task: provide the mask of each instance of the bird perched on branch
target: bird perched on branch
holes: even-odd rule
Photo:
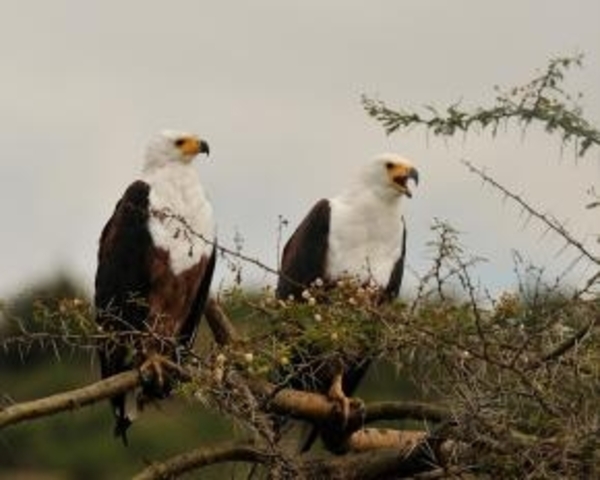
[[[378,302],[387,302],[397,297],[401,285],[405,261],[407,232],[400,204],[403,197],[412,197],[409,181],[419,182],[418,170],[407,160],[394,153],[381,154],[362,168],[358,176],[346,191],[332,198],[319,200],[302,221],[284,247],[276,293],[278,299],[301,298],[303,292],[319,279],[326,285],[334,285],[339,279],[349,277],[364,285],[376,286]],[[354,392],[367,371],[369,360],[364,358],[354,358],[347,361],[315,367],[311,372],[294,374],[288,385],[294,388],[320,391],[339,403],[342,411],[347,415],[349,399],[345,396]],[[316,439],[317,431],[313,430],[301,449],[305,452]]]
[[[172,382],[163,370],[165,364],[178,361],[181,353],[191,346],[207,299],[215,265],[215,225],[212,206],[206,195],[193,160],[199,154],[209,154],[209,145],[195,135],[171,131],[163,131],[152,138],[147,148],[141,177],[128,187],[101,234],[95,283],[96,322],[108,338],[98,344],[102,378],[138,367],[146,381],[140,391],[117,395],[110,400],[116,421],[115,433],[127,444],[126,431],[136,416],[137,408],[149,400],[166,397],[172,389]]]

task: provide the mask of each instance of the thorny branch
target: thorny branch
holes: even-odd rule
[[[268,415],[281,415],[317,422],[328,420],[336,406],[325,396],[272,384],[236,360],[247,350],[263,348],[261,361],[282,362],[291,349],[283,340],[272,352],[265,348],[268,332],[259,339],[241,337],[217,301],[210,299],[205,313],[217,346],[206,358],[196,355],[194,366],[170,365],[181,381],[212,394],[213,405],[247,425],[253,437],[250,441],[213,444],[149,465],[137,478],[168,478],[215,462],[240,461],[262,464],[273,473],[322,478],[377,478],[390,474],[413,478],[440,478],[467,470],[496,478],[554,478],[596,478],[600,473],[600,417],[594,401],[600,393],[598,381],[600,303],[591,288],[598,284],[600,258],[555,219],[539,211],[469,162],[464,165],[548,228],[596,269],[582,288],[569,296],[535,283],[534,299],[521,294],[504,293],[489,306],[480,301],[478,284],[471,277],[471,267],[482,259],[466,256],[458,242],[458,233],[446,223],[436,222],[433,267],[421,278],[416,299],[408,309],[399,304],[383,310],[356,301],[357,296],[311,304],[264,305],[262,300],[247,302],[261,316],[290,329],[292,341],[298,341],[296,324],[309,319],[317,321],[308,333],[310,343],[328,341],[332,350],[342,351],[349,345],[360,345],[363,357],[389,359],[405,379],[412,379],[425,397],[436,401],[367,402],[364,412],[351,411],[362,419],[345,432],[347,447],[345,455],[289,458],[273,440]],[[564,141],[579,143],[579,156],[600,143],[599,132],[584,120],[576,106],[566,107],[562,101],[571,99],[559,87],[566,67],[580,60],[559,59],[551,64],[545,74],[513,92],[499,97],[497,107],[470,113],[451,106],[445,119],[433,111],[433,118],[392,111],[380,103],[364,99],[365,107],[391,130],[423,124],[436,134],[449,135],[477,126],[497,128],[499,122],[516,118],[526,126],[533,120],[543,122],[548,130],[560,132]],[[139,373],[131,371],[73,391],[0,408],[0,428],[83,406],[137,386]],[[33,342],[50,343],[63,337],[67,344],[92,346],[104,333],[75,335],[67,330],[55,333],[25,331],[23,336],[3,339],[4,349]],[[378,420],[402,420],[428,426],[420,430],[388,430],[364,427]],[[280,272],[235,250],[216,245],[220,252],[275,274]],[[171,216],[187,230],[187,237],[198,236],[182,218]]]
[[[210,465],[225,462],[246,462],[263,464],[269,462],[270,456],[265,450],[257,447],[251,443],[235,442],[227,442],[220,445],[211,444],[173,457],[166,461],[159,463],[153,463],[141,472],[134,476],[134,480],[149,480],[170,479],[181,475],[187,472]]]
[[[139,385],[141,380],[138,371],[129,371],[84,387],[37,400],[11,405],[0,411],[0,428],[64,411],[82,407],[132,389]],[[327,397],[319,394],[279,388],[266,382],[247,379],[232,371],[237,388],[246,385],[249,396],[255,399],[254,409],[260,404],[265,411],[317,422],[329,419],[336,407]],[[164,462],[153,464],[140,474],[140,478],[167,478],[193,468],[224,461],[251,461],[260,463],[281,455],[272,446],[261,451],[248,445],[232,444],[202,448],[178,456]],[[364,423],[385,419],[414,419],[438,422],[450,416],[443,408],[429,404],[413,402],[384,402],[369,404],[360,415],[364,416]],[[426,433],[395,432],[383,433],[376,430],[367,429],[363,431],[348,430],[348,449],[359,451],[363,449],[398,448],[410,441],[416,446],[427,439]],[[225,346],[238,336],[225,315],[215,301],[208,310],[214,332],[229,332],[219,341]],[[187,368],[168,362],[167,367],[176,374],[180,381],[201,383],[206,381],[206,377],[198,374],[198,366]],[[310,470],[315,471],[317,463],[311,463]],[[330,468],[326,461],[321,468]]]
[[[595,265],[600,266],[600,258],[595,255],[585,247],[583,243],[577,239],[560,223],[556,220],[545,214],[541,213],[533,207],[527,201],[500,184],[490,176],[469,161],[463,160],[463,164],[473,173],[480,177],[484,182],[489,184],[502,193],[507,198],[514,202],[530,216],[535,218],[541,222],[549,229],[556,233],[565,240],[567,246],[574,248],[579,251],[580,255],[584,258],[586,258]]]
[[[363,106],[367,113],[381,123],[388,134],[420,125],[437,136],[451,137],[460,132],[466,133],[474,128],[482,130],[490,127],[495,135],[501,123],[507,123],[511,120],[516,120],[524,129],[534,121],[542,124],[549,133],[559,132],[563,143],[573,142],[577,148],[577,156],[583,156],[591,146],[600,147],[600,131],[583,118],[581,108],[560,86],[567,69],[574,65],[581,66],[583,56],[558,58],[550,62],[545,72],[523,86],[511,88],[506,94],[501,92],[497,95],[495,104],[487,108],[478,108],[473,111],[463,110],[458,103],[451,105],[442,113],[432,106],[426,106],[429,115],[399,109],[395,110],[388,107],[384,102],[363,96],[362,100]]]

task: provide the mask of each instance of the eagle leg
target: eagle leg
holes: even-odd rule
[[[338,371],[334,376],[329,390],[327,395],[330,400],[336,403],[339,407],[339,412],[341,413],[342,423],[342,427],[345,428],[349,420],[351,405],[351,399],[346,396],[343,390],[343,371]]]
[[[332,416],[321,431],[321,437],[326,449],[334,453],[341,454],[346,452],[348,447],[347,440],[350,434],[361,426],[364,421],[364,415],[365,409],[363,401],[357,398],[350,398],[346,396],[343,390],[343,371],[339,370],[333,377],[332,383],[327,395],[330,400],[335,402],[336,406],[332,412]]]
[[[158,386],[161,391],[165,384],[165,377],[163,365],[170,361],[165,357],[155,352],[151,352],[146,355],[146,358],[139,368],[143,381],[147,382],[151,382]]]

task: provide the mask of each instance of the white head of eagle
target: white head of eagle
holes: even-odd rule
[[[102,377],[107,377],[132,368],[144,368],[145,364],[160,365],[151,358],[165,357],[177,362],[180,352],[191,346],[207,299],[215,265],[215,227],[212,209],[192,160],[201,153],[209,153],[208,143],[193,134],[170,131],[163,131],[152,138],[147,147],[141,178],[130,185],[117,205],[112,216],[102,231],[100,242],[95,287],[96,322],[105,331],[151,331],[154,335],[142,337],[129,345],[122,343],[115,345],[109,341],[99,347]],[[159,385],[145,385],[141,397],[136,394],[118,395],[111,399],[116,420],[115,433],[126,440],[125,433],[135,416],[136,404],[142,399],[161,398],[169,394],[173,385],[169,382],[159,382]],[[163,336],[169,341],[156,341]]]
[[[402,278],[406,248],[406,229],[401,209],[402,197],[412,198],[410,180],[417,184],[419,179],[418,171],[410,161],[394,153],[386,153],[377,156],[362,167],[347,189],[338,195],[318,202],[300,224],[285,246],[281,266],[281,272],[277,291],[279,298],[286,298],[290,295],[296,296],[318,278],[329,282],[349,275],[364,284],[373,284],[381,289],[384,298],[389,300],[397,296]]]
[[[208,143],[202,140],[194,134],[174,131],[172,130],[165,130],[154,135],[149,142],[146,151],[144,166],[146,171],[162,167],[170,164],[174,162],[179,162],[185,164],[190,163],[198,154],[203,153],[209,154],[209,148]]]

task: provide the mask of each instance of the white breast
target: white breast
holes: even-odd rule
[[[212,207],[200,182],[199,175],[192,164],[174,164],[152,171],[142,179],[150,185],[149,203],[152,212],[149,222],[149,230],[155,246],[163,249],[169,252],[171,268],[174,273],[178,274],[197,264],[203,255],[211,255],[215,238],[215,227]]]
[[[393,267],[401,252],[402,225],[399,207],[399,202],[383,202],[376,198],[350,199],[342,196],[330,200],[331,210],[331,218],[327,264],[329,277],[334,279],[343,276],[357,277],[360,282],[373,283],[384,288],[388,283]]]

